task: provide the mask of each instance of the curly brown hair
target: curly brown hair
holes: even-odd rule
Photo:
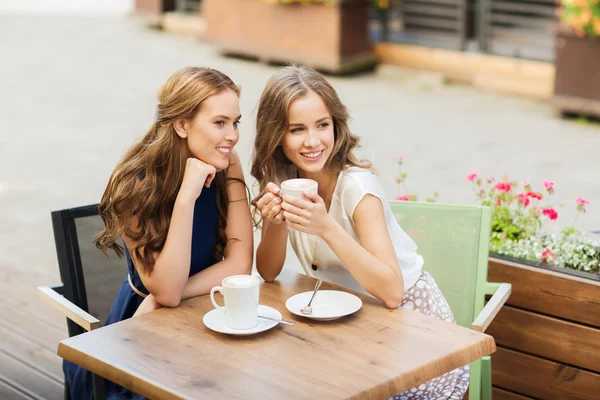
[[[282,68],[269,79],[261,96],[257,112],[256,133],[252,158],[251,175],[257,180],[260,194],[253,201],[253,205],[263,193],[268,183],[275,181],[276,171],[292,163],[285,155],[281,146],[282,141],[287,131],[289,121],[288,114],[289,107],[294,101],[307,95],[309,91],[313,91],[321,97],[332,116],[334,128],[334,147],[332,153],[325,166],[331,171],[339,173],[347,167],[354,166],[365,168],[371,168],[371,164],[366,161],[360,161],[355,157],[354,152],[359,145],[359,137],[351,133],[348,125],[349,115],[347,108],[341,101],[336,91],[322,75],[308,67],[291,65]]]
[[[181,119],[193,119],[204,100],[225,90],[233,90],[239,97],[240,89],[228,76],[214,69],[198,67],[187,67],[173,74],[161,88],[158,93],[158,105],[155,120],[148,132],[128,150],[116,167],[110,178],[99,207],[99,214],[105,225],[104,230],[97,235],[94,240],[95,245],[104,252],[108,249],[113,249],[120,258],[124,255],[123,247],[117,242],[124,234],[137,242],[134,248],[130,249],[144,271],[150,273],[154,265],[153,253],[161,251],[165,243],[176,198],[183,180],[188,151],[186,139],[179,137],[173,126],[174,121]],[[217,191],[217,206],[219,214],[217,228],[219,241],[214,249],[215,259],[221,258],[227,239],[226,231],[228,203],[226,170],[218,173],[214,180]],[[130,222],[137,217],[137,227],[133,229]]]

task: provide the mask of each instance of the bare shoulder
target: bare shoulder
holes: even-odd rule
[[[382,202],[380,198],[372,194],[366,194],[360,201],[356,207],[354,213],[353,217],[355,224],[359,225],[363,222],[366,221],[385,220],[384,215],[384,211]]]

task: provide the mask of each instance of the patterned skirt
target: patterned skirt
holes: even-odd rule
[[[458,400],[463,398],[468,388],[470,375],[469,374],[469,366],[467,365],[456,369],[425,383],[397,395],[388,400],[413,400],[417,399],[438,400]],[[432,316],[448,322],[455,323],[455,319],[446,300],[442,294],[433,277],[428,272],[423,272],[419,279],[406,293],[400,305],[401,307],[414,310],[426,315]]]

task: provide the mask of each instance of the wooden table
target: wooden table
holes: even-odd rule
[[[492,337],[405,309],[387,310],[374,299],[361,295],[364,307],[353,315],[331,322],[319,322],[294,316],[285,309],[285,300],[294,294],[313,289],[315,282],[312,278],[285,270],[275,283],[261,283],[261,303],[278,309],[286,320],[296,321],[296,326],[280,325],[256,336],[234,337],[216,333],[205,327],[202,321],[204,314],[213,308],[208,295],[186,300],[176,309],[163,309],[64,340],[59,344],[58,355],[136,392],[154,399],[192,398],[273,399],[337,399],[342,398],[365,399],[384,399],[494,352],[496,348]],[[322,289],[339,289],[324,282]]]

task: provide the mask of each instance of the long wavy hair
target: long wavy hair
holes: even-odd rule
[[[347,167],[354,166],[365,168],[371,168],[371,164],[366,161],[360,161],[355,157],[354,152],[359,145],[359,137],[351,133],[348,125],[349,115],[347,108],[341,101],[336,91],[322,75],[310,68],[302,66],[288,66],[282,68],[269,79],[261,96],[257,112],[256,133],[252,159],[251,174],[257,180],[260,194],[253,201],[253,205],[263,193],[268,183],[275,181],[277,171],[292,163],[284,154],[281,144],[288,129],[289,118],[288,111],[292,102],[307,95],[312,90],[321,97],[332,116],[334,129],[334,148],[324,167],[335,173],[339,173]]]
[[[151,272],[154,265],[153,252],[161,251],[165,243],[176,197],[182,184],[187,157],[189,151],[186,139],[182,138],[176,133],[173,124],[178,119],[193,119],[204,100],[225,90],[233,90],[239,97],[240,89],[228,76],[214,69],[197,67],[187,67],[173,74],[161,88],[158,93],[158,104],[155,121],[145,135],[128,150],[116,167],[110,178],[99,207],[99,214],[104,223],[104,230],[97,235],[94,240],[95,245],[104,252],[112,248],[120,258],[124,253],[123,248],[118,242],[122,236],[126,235],[136,241],[135,247],[129,250],[137,258],[139,266],[146,272]],[[219,212],[217,230],[219,241],[214,250],[215,259],[222,258],[224,248],[227,241],[226,226],[228,205],[229,201],[226,188],[226,171],[220,171],[214,179],[217,192],[217,207]],[[137,218],[137,227],[131,226],[132,218]]]

